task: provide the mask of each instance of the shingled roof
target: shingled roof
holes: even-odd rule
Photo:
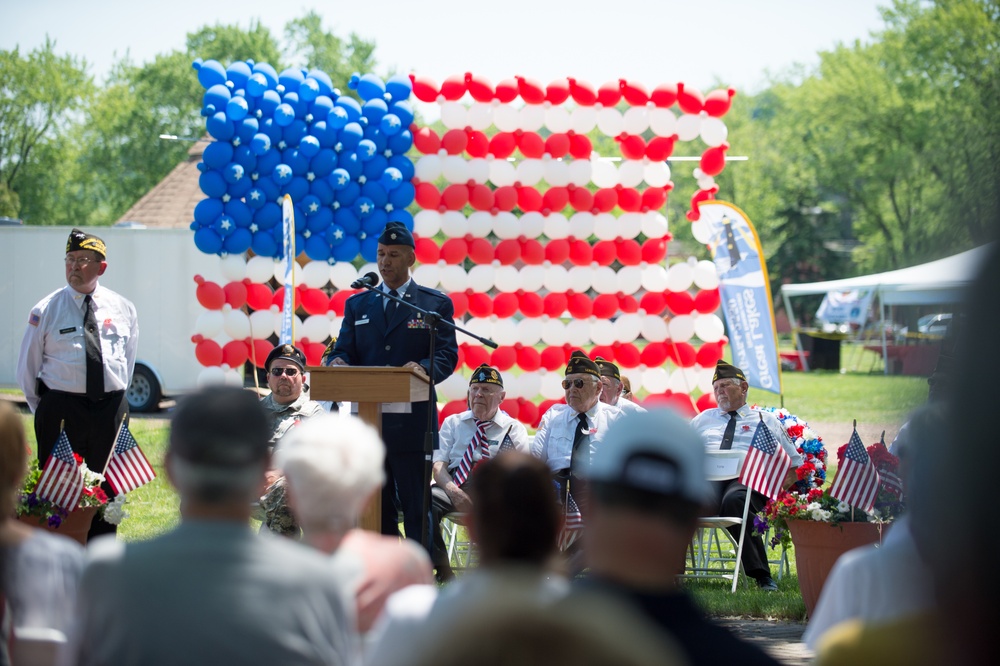
[[[122,215],[118,222],[138,222],[150,228],[187,228],[194,219],[194,206],[205,197],[199,186],[199,173],[197,166],[206,147],[211,142],[206,137],[194,143],[188,153],[188,158],[177,166],[161,181],[142,197],[127,211]]]

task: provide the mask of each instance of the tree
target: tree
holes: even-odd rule
[[[325,31],[322,27],[322,18],[314,11],[310,11],[300,18],[290,21],[285,28],[285,37],[288,44],[286,51],[297,66],[320,69],[328,74],[336,87],[346,94],[357,95],[346,87],[352,74],[372,72],[376,64],[374,57],[375,42],[362,39],[354,32],[350,33],[347,42],[331,32]]]

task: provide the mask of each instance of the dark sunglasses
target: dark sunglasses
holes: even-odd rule
[[[577,379],[573,380],[563,380],[561,385],[564,390],[568,390],[571,385],[578,389],[582,389],[586,382],[581,379]]]
[[[270,371],[271,376],[275,377],[279,377],[283,374],[289,377],[294,377],[299,374],[299,369],[294,367],[287,367],[283,368],[272,368]]]

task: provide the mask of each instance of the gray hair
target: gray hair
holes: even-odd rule
[[[233,501],[244,501],[249,503],[257,499],[263,481],[266,466],[264,462],[237,467],[205,465],[189,461],[176,455],[169,455],[167,460],[172,482],[182,497],[186,496],[210,504],[221,504]]]

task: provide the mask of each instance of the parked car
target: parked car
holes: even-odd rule
[[[940,336],[945,336],[951,323],[952,313],[939,313],[922,316],[918,320],[918,332],[922,334]]]

